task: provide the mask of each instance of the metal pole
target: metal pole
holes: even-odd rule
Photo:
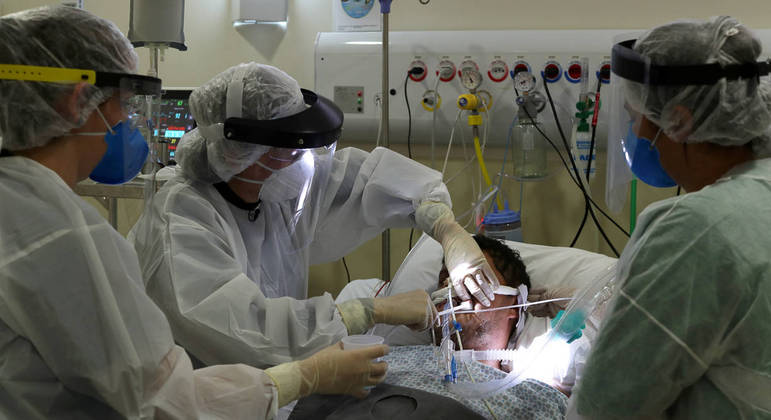
[[[158,138],[153,131],[148,128],[141,127],[140,130],[144,129],[147,142],[150,149],[150,153],[147,160],[143,166],[142,171],[143,174],[152,174],[155,170],[155,164],[156,160],[163,156],[161,146],[158,141]],[[149,45],[149,67],[147,76],[158,77],[159,73],[159,63],[160,47],[157,45]],[[153,120],[153,127],[157,129],[160,115],[153,115],[153,104],[149,102],[145,97],[142,112],[145,116]]]
[[[143,174],[153,176],[144,180],[144,191],[145,209],[149,206],[155,193],[158,189],[159,185],[154,175],[161,165],[168,163],[168,142],[162,142],[159,135],[160,115],[160,96],[154,96],[152,97],[145,97],[145,108],[143,111],[148,119],[152,119],[152,127],[146,129],[147,134],[146,138],[151,151],[142,169]],[[163,52],[162,48],[166,47],[162,44],[152,44],[148,45],[150,56],[150,67],[148,70],[148,75],[154,77],[160,77],[159,63]]]
[[[382,126],[382,135],[384,147],[390,148],[389,131],[389,101],[390,97],[389,86],[389,14],[383,14],[382,47],[382,105],[381,118],[383,119]]]
[[[117,199],[113,197],[107,198],[108,221],[113,228],[117,231],[118,229],[118,204]]]
[[[382,109],[381,113],[382,125],[383,146],[390,149],[389,132],[389,31],[389,13],[385,12],[382,15],[382,81]],[[381,246],[382,250],[381,260],[382,264],[382,280],[388,282],[390,279],[390,230],[385,230],[382,234]]]
[[[154,77],[158,77],[159,65],[159,60],[160,48],[156,45],[152,45],[154,46],[150,46],[150,68],[147,75]]]

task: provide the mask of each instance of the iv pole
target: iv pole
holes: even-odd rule
[[[381,116],[383,147],[390,148],[389,131],[389,25],[389,21],[390,9],[392,0],[380,0],[380,4],[382,19],[382,59]],[[381,275],[383,281],[388,282],[390,279],[390,229],[386,229],[381,236],[381,243],[382,253],[381,257],[382,271]]]
[[[389,18],[392,0],[379,0],[382,19],[382,59],[381,116],[383,147],[390,148],[389,131],[389,97],[390,93],[389,84]],[[390,229],[386,229],[381,236],[381,243],[382,253],[381,258],[382,268],[381,277],[383,281],[387,282],[391,279],[390,272]],[[420,4],[427,5],[431,0],[418,0]]]

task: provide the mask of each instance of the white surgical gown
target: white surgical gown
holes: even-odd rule
[[[21,157],[2,157],[0,166],[0,419],[167,418],[270,418],[277,412],[277,391],[271,379],[260,370],[244,365],[219,366],[193,371],[187,354],[174,344],[169,326],[163,314],[145,293],[135,251],[96,211],[73,192],[56,173],[34,161]]]
[[[618,270],[621,289],[606,319],[571,404],[571,410],[578,409],[578,414],[587,418],[692,418],[697,419],[771,418],[771,158],[741,165],[713,184],[700,191],[654,203],[641,214],[638,227],[621,257]]]
[[[166,184],[156,195],[151,207],[132,230],[148,293],[167,315],[177,342],[206,364],[241,363],[263,367],[307,357],[348,334],[330,294],[307,299],[308,266],[339,259],[386,228],[415,226],[414,211],[424,198],[450,204],[449,195],[439,173],[387,149],[379,148],[370,153],[354,148],[346,148],[335,153],[330,175],[319,208],[310,209],[319,219],[314,229],[307,230],[310,238],[289,238],[277,203],[262,203],[259,216],[250,223],[247,211],[228,203],[213,186],[187,179],[181,174]],[[286,244],[308,244],[298,250]]]

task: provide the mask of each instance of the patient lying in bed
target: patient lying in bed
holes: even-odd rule
[[[555,376],[561,378],[568,376],[554,371],[568,370],[572,359],[566,354],[552,365],[528,375],[529,379],[505,391],[489,397],[484,400],[464,399],[453,394],[442,381],[444,374],[437,347],[431,346],[431,333],[416,334],[405,329],[378,326],[373,333],[387,337],[387,343],[392,344],[391,353],[384,358],[390,365],[385,383],[423,390],[456,399],[485,417],[492,418],[491,410],[497,418],[532,418],[547,419],[564,417],[567,398],[557,390],[570,391]],[[484,350],[501,349],[515,349],[525,330],[526,321],[531,318],[522,308],[511,308],[495,311],[471,314],[457,314],[456,318],[463,328],[460,334],[464,349]],[[493,309],[522,303],[531,284],[528,273],[518,253],[501,242],[484,237],[474,237],[496,273],[501,284],[520,291],[522,296],[498,294],[492,304]],[[484,382],[504,377],[511,368],[510,361],[488,360],[470,362],[458,367],[458,381],[470,382],[468,368],[475,382]],[[434,276],[433,289],[446,287],[449,275],[443,265]],[[359,289],[359,293],[376,290],[381,282],[369,280],[348,289]],[[342,292],[340,300],[353,297],[350,290]],[[441,330],[437,329],[435,336],[438,341],[441,337]],[[444,310],[445,304],[438,304],[438,311]],[[399,344],[419,344],[400,347]],[[564,351],[571,351],[567,344]],[[582,344],[574,344],[577,350]]]

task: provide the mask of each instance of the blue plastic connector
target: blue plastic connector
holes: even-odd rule
[[[382,14],[386,14],[391,12],[390,11],[392,0],[380,0],[380,9]]]
[[[453,322],[453,326],[455,330],[459,332],[463,330],[462,327],[462,325],[457,321],[451,321]]]

